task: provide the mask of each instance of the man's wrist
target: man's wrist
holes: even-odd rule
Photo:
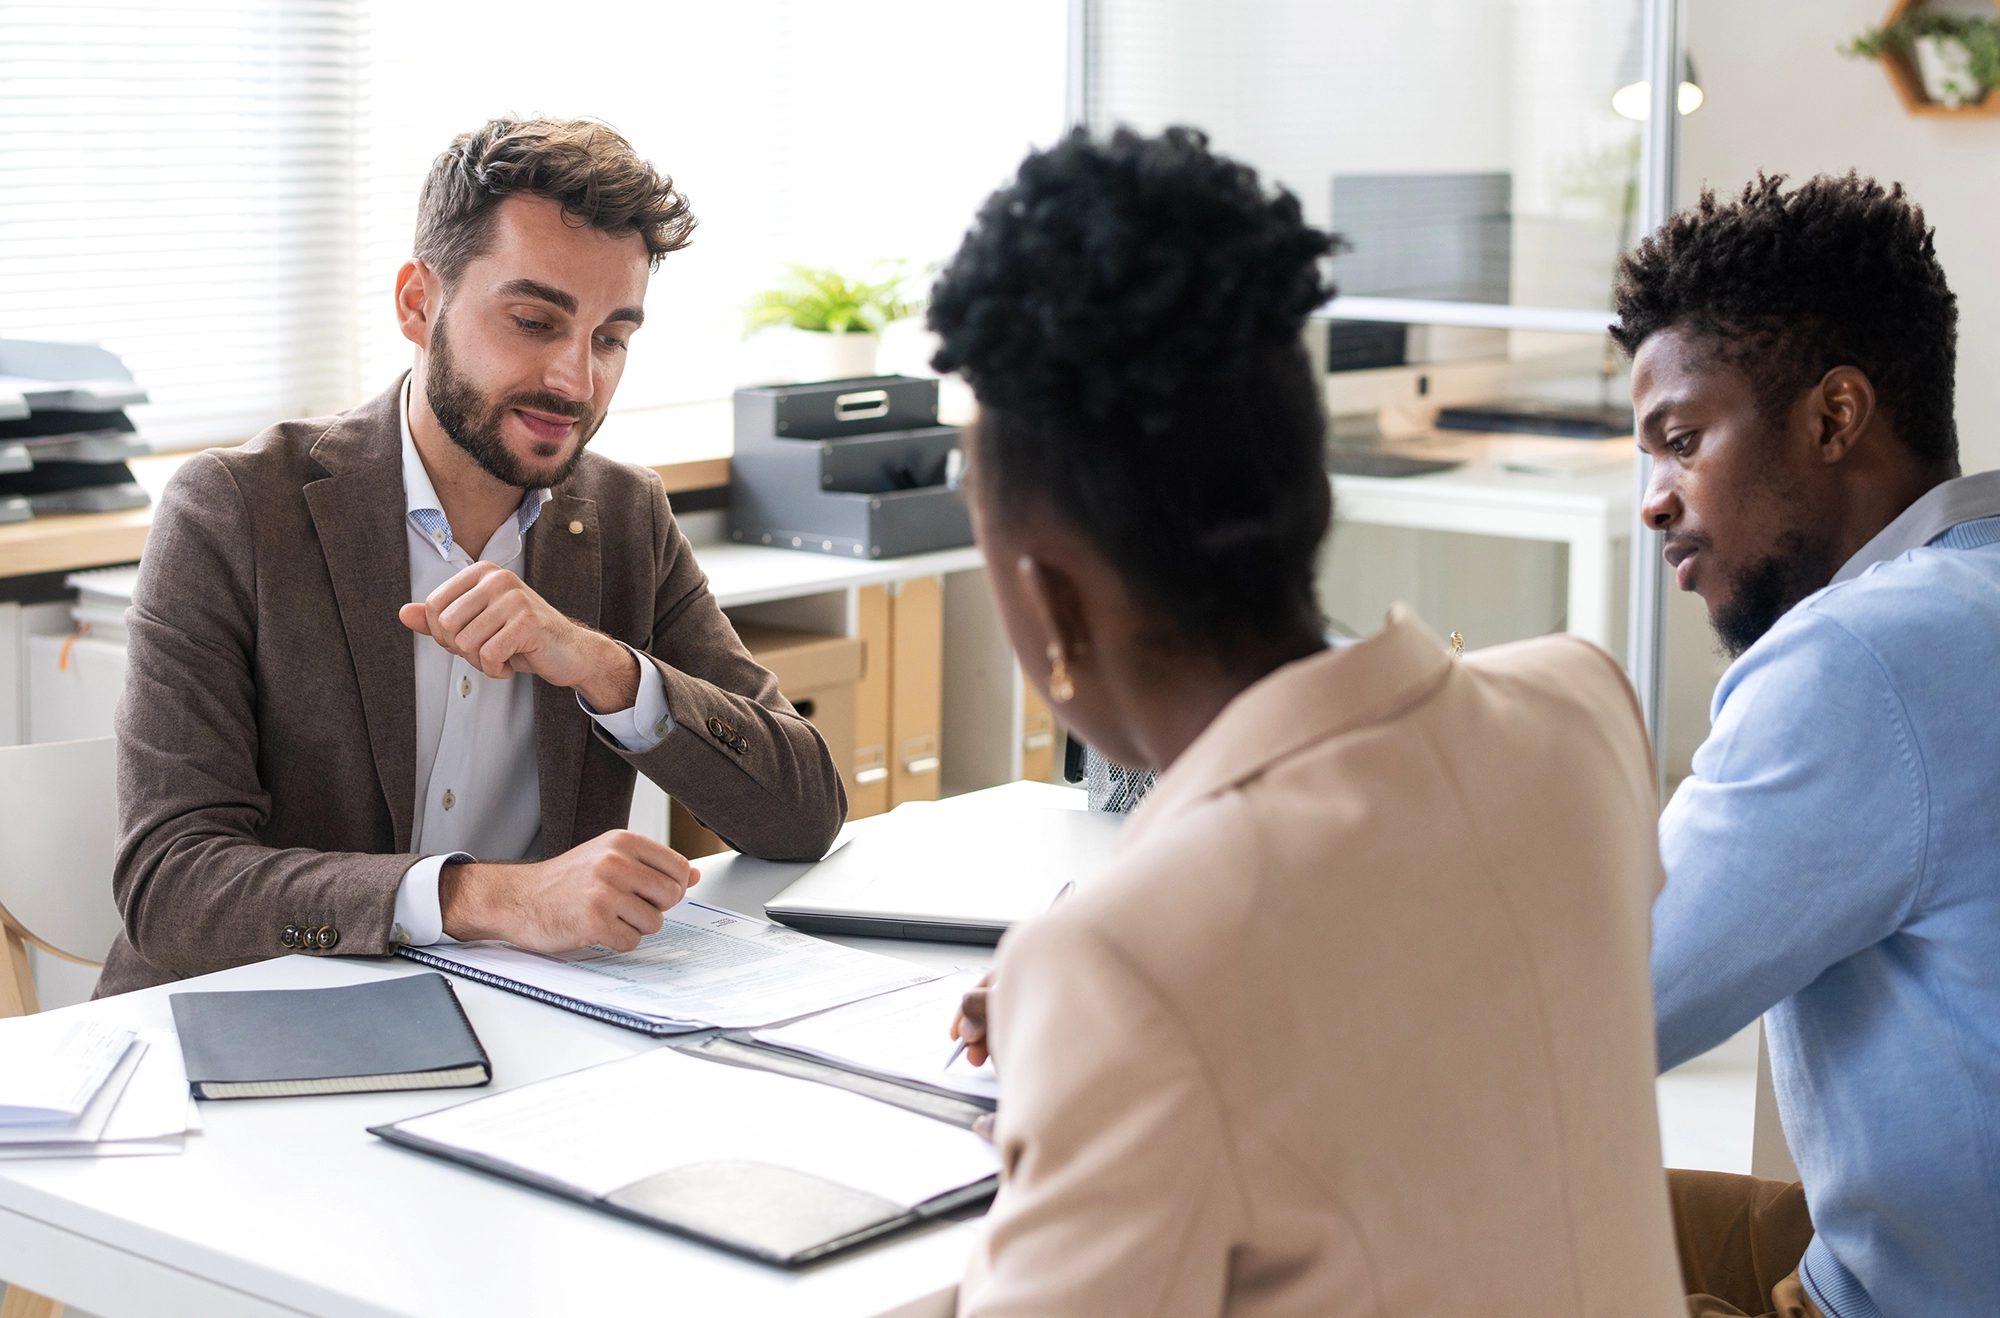
[[[494,888],[492,871],[501,867],[473,862],[456,862],[443,865],[438,875],[438,896],[443,932],[458,941],[479,941],[503,936],[493,922],[489,908]]]
[[[630,709],[638,697],[641,674],[637,657],[623,644],[603,633],[587,631],[594,643],[589,678],[573,687],[591,709],[599,713],[612,713]]]

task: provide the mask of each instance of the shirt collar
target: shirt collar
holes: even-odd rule
[[[406,375],[400,396],[399,417],[407,517],[443,557],[448,557],[454,543],[448,521],[441,509],[441,503],[414,443],[409,421],[411,379]],[[551,489],[525,490],[515,518],[520,536],[524,539],[552,495]]]
[[[2000,515],[2000,471],[1991,471],[1946,481],[1928,491],[1851,557],[1833,577],[1831,585],[1855,578],[1876,563],[1892,560],[1911,550],[1927,545],[1961,523]]]

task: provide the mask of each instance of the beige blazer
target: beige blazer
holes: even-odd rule
[[[101,996],[287,953],[286,927],[337,930],[332,955],[387,953],[397,887],[410,864],[416,769],[413,639],[396,614],[411,597],[399,420],[400,383],[343,416],[279,424],[238,449],[203,452],[175,473],[154,519],[129,615],[129,670],[117,717],[121,825],[113,888],[126,922],[99,982]],[[713,597],[655,473],[587,453],[526,536],[524,581],[562,612],[649,654],[660,669],[674,728],[653,751],[630,754],[595,727],[570,692],[535,681],[534,716],[544,849],[551,856],[627,822],[636,772],[643,772],[735,846],[768,859],[817,859],[845,819],[845,792],[824,742],[744,649]]]
[[[1374,638],[1286,666],[1236,698],[1172,767],[1133,817],[1109,873],[1001,943],[990,1022],[1003,1093],[997,1127],[1004,1182],[958,1299],[961,1315],[1367,1315],[1382,1318],[1516,1314],[1634,1318],[1683,1312],[1656,1121],[1648,952],[1650,902],[1661,885],[1653,767],[1632,694],[1611,658],[1580,640],[1548,637],[1455,660],[1400,607]]]

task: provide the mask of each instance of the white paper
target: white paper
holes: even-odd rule
[[[432,955],[536,988],[683,1028],[749,1028],[772,1024],[934,978],[934,974],[899,960],[843,947],[776,925],[686,900],[665,913],[664,927],[628,954],[597,947],[555,958],[493,943],[432,947]]]
[[[484,1155],[601,1197],[671,1168],[718,1160],[746,1160],[795,1168],[908,1207],[994,1175],[999,1165],[995,1148],[969,1131],[819,1083],[702,1060],[663,1048],[625,1060],[588,1069],[398,1124],[410,1134]]]
[[[106,1142],[175,1140],[189,1128],[189,1089],[177,1036],[171,1028],[147,1028],[138,1033],[145,1050],[134,1073],[120,1097],[99,1139]]]
[[[105,1023],[53,1014],[0,1020],[0,1127],[74,1123],[84,1112],[134,1042],[134,1032]]]
[[[145,1042],[130,1037],[128,1030],[128,1042],[123,1054],[82,1111],[74,1120],[58,1124],[16,1125],[0,1127],[0,1146],[55,1143],[90,1143],[100,1140],[125,1090],[140,1064],[147,1049]]]
[[[184,1151],[184,1137],[178,1135],[158,1139],[63,1143],[0,1144],[0,1161],[22,1159],[61,1157],[112,1157],[177,1155]]]
[[[974,969],[864,1000],[776,1028],[756,1031],[751,1037],[760,1042],[880,1075],[905,1078],[978,1098],[999,1099],[999,1084],[991,1059],[975,1069],[961,1053],[947,1069],[945,1063],[955,1050],[948,1028],[965,992],[976,986],[985,972]]]

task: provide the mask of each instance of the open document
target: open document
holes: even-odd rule
[[[953,1046],[947,1030],[965,992],[977,985],[984,972],[972,969],[868,999],[782,1026],[755,1031],[750,1037],[758,1044],[797,1053],[864,1074],[971,1098],[990,1108],[998,1101],[1000,1085],[991,1060],[975,1068]]]
[[[136,1039],[132,1031],[104,1023],[51,1015],[11,1019],[0,1033],[0,1129],[64,1126],[78,1122],[126,1058]]]
[[[770,923],[686,900],[665,913],[663,928],[627,954],[596,947],[561,956],[547,956],[492,942],[399,949],[403,955],[434,967],[650,1034],[667,1035],[711,1028],[742,1029],[770,1025],[935,978],[935,974],[899,960],[835,945]]]
[[[966,1130],[810,1081],[709,1062],[663,1048],[371,1130],[388,1141],[530,1184],[639,1221],[684,1233],[772,1262],[790,1265],[806,1262],[979,1201],[993,1193],[999,1162],[993,1146]]]
[[[123,1040],[109,1072],[73,1117],[40,1123],[0,1126],[0,1160],[70,1157],[136,1156],[181,1153],[183,1134],[198,1127],[175,1034],[170,1028],[147,1028],[136,1032],[91,1023],[92,1028],[108,1030]],[[0,1033],[9,1036],[0,1047],[12,1045],[12,1019]],[[63,1024],[61,1016],[18,1019]]]

